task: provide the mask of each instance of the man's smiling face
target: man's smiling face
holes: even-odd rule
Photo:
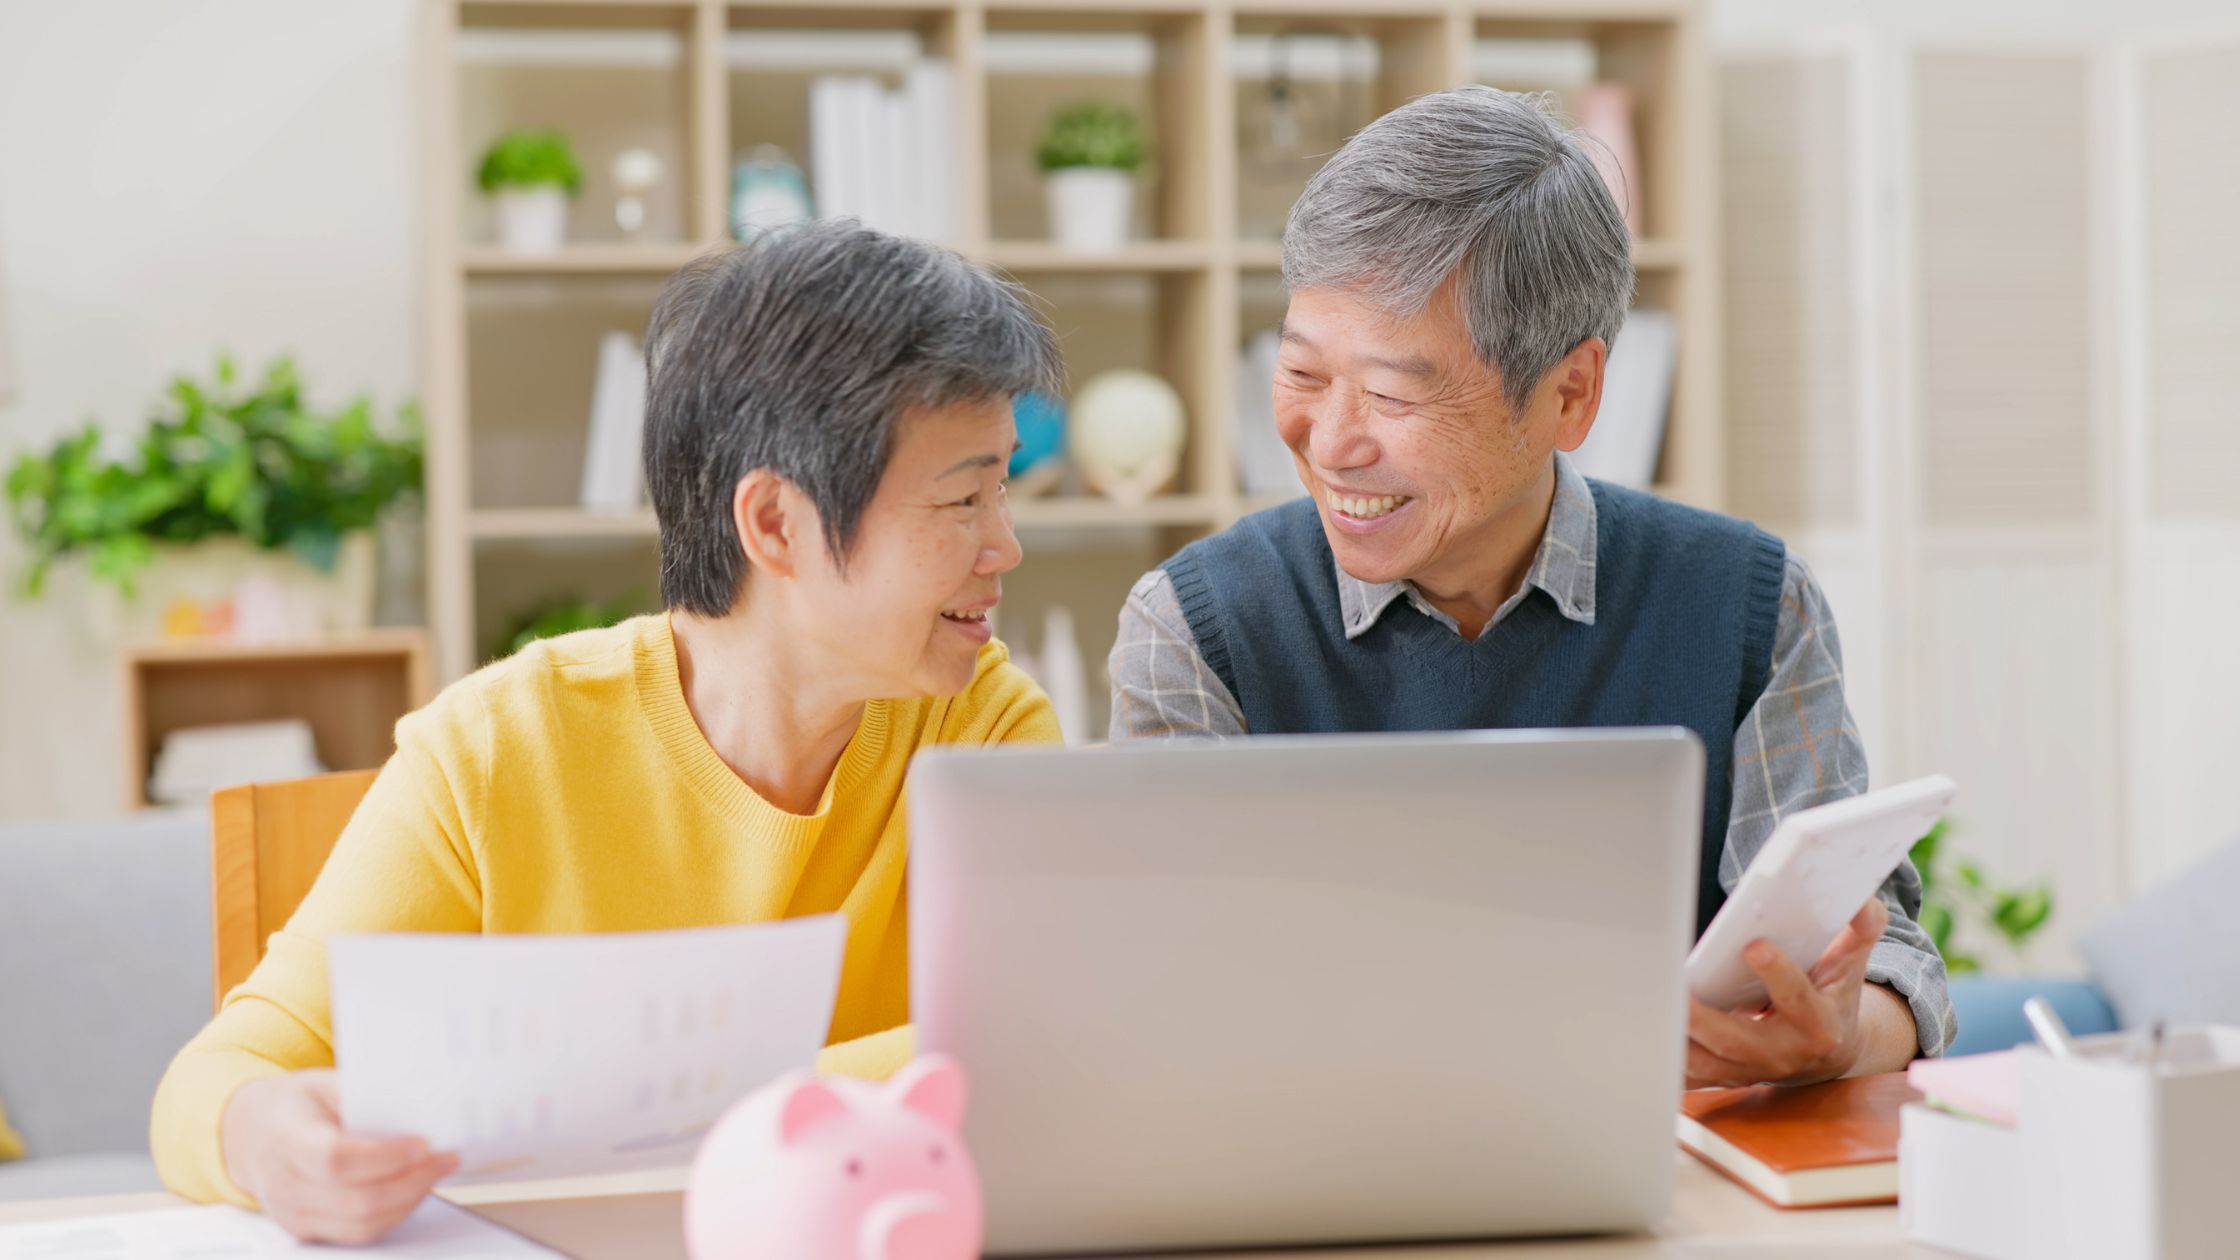
[[[1449,278],[1420,313],[1395,317],[1352,292],[1321,287],[1294,292],[1285,318],[1273,393],[1277,430],[1293,452],[1301,478],[1316,500],[1327,538],[1342,569],[1361,580],[1439,582],[1444,575],[1464,576],[1517,513],[1544,510],[1550,456],[1559,444],[1570,450],[1585,438],[1586,425],[1567,420],[1561,394],[1571,356],[1544,377],[1521,412],[1505,399],[1499,372],[1478,357],[1455,297],[1455,281]],[[1599,351],[1593,373],[1599,389]]]

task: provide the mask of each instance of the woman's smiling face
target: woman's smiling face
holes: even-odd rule
[[[889,461],[844,562],[822,547],[804,546],[794,585],[804,631],[817,637],[830,658],[864,679],[866,694],[894,697],[961,693],[972,682],[980,647],[993,637],[989,617],[1001,595],[1001,575],[1017,567],[1022,556],[1004,496],[1004,478],[1016,438],[1008,398],[913,411],[897,422]]]

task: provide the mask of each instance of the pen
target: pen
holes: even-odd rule
[[[2076,1049],[2065,1025],[2053,1008],[2040,996],[2032,996],[2023,1005],[2023,1013],[2038,1039],[2052,1055],[2058,1058],[2075,1057]]]

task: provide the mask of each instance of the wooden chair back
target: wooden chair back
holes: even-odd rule
[[[214,971],[214,1007],[256,967],[271,933],[282,927],[312,886],[327,857],[378,772],[361,770],[227,788],[212,794],[212,836]]]

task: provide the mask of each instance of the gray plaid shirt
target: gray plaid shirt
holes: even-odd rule
[[[1735,733],[1731,814],[1721,861],[1720,882],[1730,891],[1783,817],[1793,811],[1862,793],[1869,783],[1863,743],[1845,701],[1840,644],[1828,602],[1803,560],[1788,555],[1770,674],[1765,691]],[[1246,733],[1241,707],[1203,659],[1165,570],[1153,570],[1136,583],[1119,617],[1118,639],[1110,658],[1113,740],[1233,736]],[[1942,958],[1917,921],[1923,891],[1916,869],[1904,862],[1880,891],[1891,921],[1869,961],[1868,976],[1908,999],[1923,1055],[1941,1054],[1956,1030]],[[1482,633],[1491,634],[1534,587],[1546,593],[1566,618],[1590,625],[1595,621],[1596,509],[1586,481],[1559,451],[1557,486],[1549,521],[1523,587],[1504,601]],[[1367,631],[1400,599],[1459,635],[1459,625],[1407,582],[1367,584],[1339,570],[1337,577],[1344,631],[1349,641]]]

